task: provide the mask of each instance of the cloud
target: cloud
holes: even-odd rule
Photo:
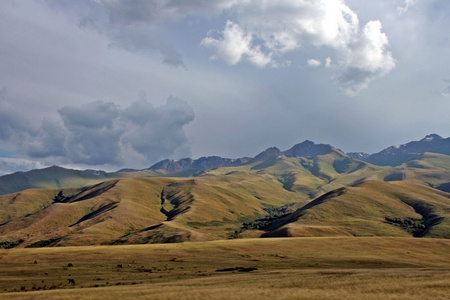
[[[144,167],[165,158],[178,158],[191,156],[190,145],[184,131],[184,126],[192,121],[195,116],[193,110],[184,100],[171,96],[163,106],[155,107],[145,99],[132,103],[127,107],[123,109],[111,102],[97,101],[79,105],[65,106],[58,110],[59,120],[45,120],[35,129],[22,126],[20,122],[14,122],[14,118],[0,119],[0,141],[8,142],[12,147],[18,158],[29,160],[39,161],[45,164],[69,164],[98,166],[102,165],[136,167]]]
[[[64,125],[56,122],[52,122],[48,120],[44,120],[41,124],[38,130],[28,132],[27,140],[22,143],[22,150],[27,157],[38,159],[46,158],[50,157],[55,158],[55,157],[62,158],[67,154],[65,142],[68,133]]]
[[[46,166],[36,161],[32,161],[24,159],[8,158],[0,157],[0,176],[20,171],[27,171],[32,169],[36,169],[45,167]]]
[[[170,39],[161,33],[161,27],[163,22],[175,22],[184,18],[190,15],[209,15],[218,13],[233,6],[237,1],[224,0],[214,1],[195,0],[191,1],[157,0],[99,0],[94,2],[88,2],[83,8],[78,8],[80,21],[79,22],[82,27],[93,29],[111,39],[111,45],[131,51],[147,52],[148,51],[158,51],[163,57],[163,62],[175,67],[184,66],[183,60],[181,54],[174,47]],[[58,5],[55,1],[51,1],[54,5]]]
[[[210,33],[200,44],[215,51],[212,58],[222,60],[231,65],[246,61],[260,67],[265,66],[279,66],[284,54],[298,50],[303,46],[312,45],[318,48],[325,47],[333,49],[337,63],[332,66],[337,80],[345,94],[354,95],[366,88],[371,81],[390,72],[395,66],[395,60],[387,49],[389,44],[387,37],[381,30],[381,23],[377,21],[371,21],[361,28],[356,14],[341,0],[277,1],[263,1],[249,0],[236,5],[236,20],[228,20],[217,38]]]
[[[218,39],[212,37],[208,37],[202,40],[201,45],[213,49],[216,53],[210,58],[222,60],[231,65],[235,65],[244,60],[258,66],[262,67],[272,62],[271,53],[265,54],[261,51],[261,47],[258,45],[252,45],[252,33],[245,33],[238,24],[236,24],[231,21],[227,21],[225,28],[221,33],[223,37]]]
[[[369,83],[375,79],[385,75],[394,69],[396,63],[390,52],[386,50],[388,44],[388,40],[385,34],[381,30],[381,23],[378,21],[370,21],[364,27],[358,40],[344,48],[339,50],[338,56],[340,60],[338,68],[338,80],[343,91],[350,95],[356,95],[362,90],[368,87]]]
[[[441,90],[440,94],[444,97],[450,97],[450,80],[444,80],[444,82],[448,85],[443,89]]]
[[[310,0],[294,1],[290,0],[270,1],[248,0],[244,1],[230,0],[207,1],[203,0],[184,1],[166,0],[112,0],[80,1],[69,5],[64,1],[47,0],[52,6],[64,9],[66,13],[77,16],[81,27],[92,29],[109,38],[111,46],[142,53],[157,52],[161,54],[163,63],[176,67],[184,67],[183,57],[174,44],[174,35],[166,25],[170,23],[174,24],[190,17],[208,17],[220,15],[229,17],[222,30],[210,30],[206,37],[200,41],[200,45],[212,51],[211,59],[223,61],[231,66],[244,62],[260,67],[277,67],[290,65],[291,60],[287,53],[299,52],[312,46],[318,49],[331,49],[334,64],[325,64],[345,94],[355,95],[369,86],[370,82],[389,73],[395,66],[395,61],[388,49],[389,43],[387,37],[381,30],[381,23],[375,20],[361,26],[357,14],[347,6],[344,0]],[[407,9],[417,2],[410,0],[405,0],[403,9]],[[369,56],[376,53],[376,60]]]
[[[158,28],[143,24],[138,24],[133,26],[113,26],[109,27],[103,31],[112,41],[110,45],[114,47],[118,47],[130,51],[138,52],[157,51],[163,56],[163,63],[176,67],[184,66],[183,60],[181,55],[166,38],[160,35]]]
[[[314,59],[310,59],[308,60],[307,61],[307,65],[310,67],[318,67],[322,65],[322,62],[319,60]]]
[[[403,6],[399,6],[397,7],[397,11],[399,15],[403,14],[407,12],[409,8],[415,6],[417,4],[417,0],[404,0],[404,4]]]
[[[166,104],[155,108],[146,100],[141,100],[132,104],[122,112],[122,121],[124,122],[125,130],[121,140],[123,144],[134,150],[137,154],[143,156],[147,162],[153,162],[168,157],[177,158],[190,156],[190,146],[184,131],[183,126],[191,122],[195,116],[193,110],[184,100],[171,96],[167,100]]]
[[[4,87],[0,91],[0,140],[7,143],[16,141],[21,139],[26,131],[31,130],[30,126],[26,121],[21,115],[18,109],[8,100],[7,89],[8,88]]]
[[[112,103],[108,103],[101,101],[97,101],[76,107],[70,106],[66,106],[58,111],[63,121],[67,134],[65,148],[68,150],[66,155],[70,162],[96,165],[100,165],[108,163],[113,164],[119,164],[120,160],[118,154],[120,150],[120,137],[123,133],[122,129],[117,126],[116,121],[119,115],[118,107]]]
[[[101,4],[107,12],[109,18],[112,23],[129,24],[141,22],[146,23],[151,23],[159,21],[170,20],[175,21],[183,18],[188,15],[209,14],[218,13],[233,6],[240,1],[234,0],[217,0],[213,1],[197,0],[184,1],[168,0],[100,0],[96,2]]]

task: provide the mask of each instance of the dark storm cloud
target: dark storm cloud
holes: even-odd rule
[[[174,67],[184,66],[182,56],[174,47],[168,38],[161,34],[158,22],[173,21],[181,19],[190,14],[209,13],[215,13],[231,6],[236,1],[204,1],[200,0],[192,1],[184,1],[157,0],[117,0],[115,1],[97,1],[97,7],[93,7],[92,3],[86,3],[85,9],[77,8],[80,12],[80,25],[84,27],[94,29],[110,38],[112,42],[111,45],[123,48],[130,51],[158,51],[163,57],[163,62]]]
[[[217,13],[224,9],[229,8],[239,1],[233,0],[218,0],[214,1],[204,0],[192,0],[188,1],[168,0],[114,0],[112,1],[98,1],[103,5],[107,12],[110,20],[113,23],[130,24],[139,22],[148,23],[167,20],[177,20],[182,18],[189,14],[208,14]]]
[[[26,120],[23,119],[19,112],[19,110],[10,103],[7,98],[7,88],[3,87],[0,91],[0,140],[7,142],[19,138],[23,135],[26,130],[29,130]]]
[[[34,132],[29,132],[28,141],[23,144],[24,150],[26,156],[37,159],[51,157],[62,157],[66,155],[65,141],[67,135],[67,131],[63,125],[55,122],[44,120],[38,130]]]
[[[227,158],[253,155],[272,145],[286,149],[306,139],[331,144],[346,151],[376,152],[395,143],[419,139],[432,131],[449,137],[450,83],[441,80],[450,78],[448,67],[450,45],[449,24],[450,0],[415,1],[401,0],[362,1],[358,0],[201,1],[151,0],[146,1],[90,0],[3,0],[0,6],[0,89],[6,85],[9,91],[0,104],[0,155],[19,169],[29,164],[24,159],[34,158],[45,165],[61,164],[82,169],[87,165],[72,163],[75,159],[85,162],[118,161],[127,167],[143,167],[156,157],[176,158],[192,156],[219,155]],[[119,105],[110,125],[102,120],[92,128],[79,126],[77,120],[93,119],[84,116],[90,112],[78,106],[87,99],[105,99]],[[196,119],[187,126],[179,126],[191,118],[188,108],[179,114],[169,110],[164,102],[152,102],[174,93],[185,99],[195,108]],[[100,158],[90,155],[85,148],[97,148],[95,142],[104,140],[113,149]],[[154,107],[144,101],[131,109],[131,101],[141,89],[147,93]],[[158,114],[182,116],[177,123],[161,120]],[[184,62],[190,69],[186,72],[174,67]],[[346,93],[356,95],[351,98],[337,92],[339,87]],[[113,170],[116,166],[105,164],[98,168]],[[210,63],[209,56],[226,63]],[[83,148],[72,148],[79,139]]]
[[[155,161],[164,158],[164,154],[170,157],[187,157],[191,156],[189,144],[183,129],[183,126],[191,122],[194,118],[194,113],[191,107],[183,100],[173,97],[169,97],[166,104],[162,106],[154,108],[150,103],[145,100],[133,103],[132,105],[123,111],[123,120],[126,125],[126,131],[122,138],[123,143],[131,146],[131,148],[141,155],[145,157],[147,161]]]
[[[112,40],[111,46],[119,47],[131,51],[143,52],[151,50],[158,51],[163,57],[163,62],[174,67],[183,66],[183,62],[181,54],[178,52],[168,40],[161,36],[157,29],[150,26],[139,24],[140,25],[128,26],[116,26],[109,29],[107,33]]]
[[[120,137],[124,130],[116,126],[116,121],[119,114],[118,108],[112,103],[106,103],[101,101],[97,101],[76,107],[67,106],[59,110],[62,119],[68,134],[66,138],[66,143],[67,155],[71,162],[96,165],[109,163],[116,164],[120,162],[119,156],[120,148]]]
[[[183,127],[194,119],[194,113],[191,107],[183,100],[171,96],[163,106],[155,107],[146,100],[140,100],[123,109],[111,102],[97,101],[76,106],[65,106],[59,110],[60,120],[56,121],[44,120],[38,128],[33,130],[22,126],[20,122],[15,121],[20,115],[13,116],[9,119],[2,115],[0,126],[0,141],[14,141],[15,150],[23,158],[73,164],[122,166],[133,159],[144,167],[161,159],[169,157],[183,157],[190,156],[190,146]],[[0,113],[13,111],[13,107],[9,110],[2,109]]]

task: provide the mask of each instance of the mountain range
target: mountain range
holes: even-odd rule
[[[450,139],[431,134],[421,140],[386,149],[376,154],[346,153],[330,145],[304,141],[285,151],[272,147],[251,158],[228,159],[214,156],[197,159],[164,160],[148,168],[140,170],[122,170],[110,173],[90,170],[71,170],[55,166],[45,169],[14,173],[0,177],[0,248],[108,244],[131,244],[194,241],[237,238],[308,236],[403,236],[450,238]]]

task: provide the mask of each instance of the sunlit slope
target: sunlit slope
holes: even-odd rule
[[[404,181],[393,182],[373,181],[368,181],[356,185],[352,187],[340,188],[317,198],[300,209],[273,222],[264,236],[338,236],[344,235],[355,236],[405,236],[450,238],[450,194],[422,185]]]
[[[285,190],[280,182],[269,176],[259,176],[243,172],[234,172],[227,175],[214,175],[210,174],[192,179],[180,179],[163,187],[163,205],[168,217],[165,222],[148,230],[141,230],[121,238],[114,243],[120,244],[133,243],[176,242],[188,240],[207,240],[231,238],[241,227],[243,222],[263,217],[267,212],[263,209],[290,204],[296,204],[300,205],[304,203],[295,193]]]
[[[268,236],[383,236],[450,237],[448,194],[432,188],[442,186],[450,181],[450,156],[426,153],[418,159],[396,167],[378,167],[349,157],[338,150],[334,150],[326,154],[308,157],[290,157],[277,153],[260,156],[242,166],[222,168],[207,171],[196,177],[144,177],[152,175],[144,171],[123,173],[127,178],[117,178],[98,182],[100,177],[91,185],[71,188],[33,189],[0,196],[0,248],[106,244],[160,243]]]
[[[287,157],[276,153],[272,155],[263,156],[259,159],[255,159],[248,164],[244,166],[232,168],[224,168],[213,171],[209,173],[225,175],[234,170],[259,175],[270,176],[282,183],[284,189],[294,192],[300,197],[305,200],[310,200],[322,194],[343,186],[351,185],[364,180],[381,180],[392,172],[392,167],[381,167],[372,165],[349,157],[345,154],[338,150],[334,150],[327,154],[310,157]]]
[[[442,154],[432,153],[425,153],[415,160],[410,161],[392,169],[391,173],[385,176],[384,180],[391,181],[404,180],[416,182],[421,182],[433,187],[439,188],[450,181],[450,156]]]
[[[9,195],[1,196],[0,201],[4,209],[3,218],[0,222],[4,223],[0,228],[1,240],[11,242],[23,241],[22,246],[71,245],[83,245],[107,243],[137,228],[143,228],[158,224],[167,218],[161,211],[160,196],[161,189],[170,181],[163,179],[154,180],[136,179],[123,179],[104,182],[94,186],[78,189],[46,190],[31,190]],[[36,211],[36,207],[32,208],[26,207],[19,201],[11,202],[16,197],[20,198],[23,193],[33,193],[37,192],[33,200],[40,204],[34,205],[44,209]],[[55,197],[62,191],[62,198],[55,202]],[[8,216],[13,213],[17,214],[15,220]],[[23,214],[23,218],[18,218],[19,214]]]
[[[195,179],[161,178],[133,178],[110,180],[92,186],[80,188],[46,190],[42,189],[25,191],[0,197],[0,205],[5,208],[0,215],[0,242],[5,247],[15,246],[26,247],[73,245],[180,242],[187,240],[207,240],[227,238],[241,227],[242,222],[261,217],[266,214],[263,208],[297,202],[296,194],[285,190],[277,180],[249,174],[235,174],[223,177],[210,175]]]
[[[20,172],[8,175],[2,176],[0,182],[0,194],[7,194],[31,188],[59,188],[71,186],[73,187],[96,183],[106,180],[108,177],[104,175],[97,175],[92,173],[76,170],[70,170],[55,166],[53,167],[25,172]]]
[[[81,187],[98,183],[109,179],[122,178],[146,177],[159,175],[158,172],[147,170],[131,172],[118,172],[110,173],[90,171],[85,171],[61,168],[63,167],[54,166],[47,168],[34,170],[26,172],[19,172],[2,176],[0,178],[0,195],[9,194],[28,189],[36,188],[49,189],[53,189],[73,187]]]

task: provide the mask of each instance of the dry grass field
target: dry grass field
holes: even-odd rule
[[[328,238],[315,238],[240,239],[234,240],[171,244],[37,248],[28,248],[0,250],[0,299],[205,299],[355,299],[447,299],[450,292],[450,240],[402,238]]]

